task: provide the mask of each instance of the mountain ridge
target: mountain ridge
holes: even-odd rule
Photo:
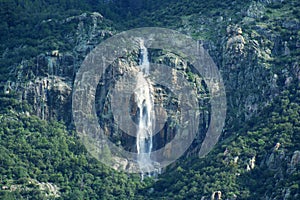
[[[166,1],[160,6],[157,2],[147,1],[142,5],[134,5],[134,1],[97,2],[85,1],[58,1],[50,4],[46,1],[1,1],[1,16],[6,17],[1,23],[1,99],[1,123],[0,136],[2,158],[0,162],[1,178],[0,197],[4,199],[155,199],[218,199],[297,199],[299,195],[299,126],[299,71],[300,24],[299,1],[250,1],[244,2],[232,1],[205,1],[205,6],[197,1]],[[109,169],[90,157],[72,129],[71,118],[68,113],[70,101],[65,101],[70,93],[66,93],[72,86],[72,78],[86,54],[94,48],[98,43],[120,31],[143,26],[155,26],[173,28],[202,42],[218,66],[225,80],[228,102],[228,114],[225,128],[220,141],[212,152],[205,158],[199,158],[192,154],[186,154],[154,181],[150,178],[141,183],[137,175],[126,174]],[[59,188],[59,196],[52,196],[40,189],[36,182],[30,183],[31,178],[40,183],[52,183]],[[61,101],[53,102],[40,87],[45,89],[50,87],[49,92]],[[47,117],[42,118],[42,102],[47,104],[45,113]],[[49,67],[51,62],[56,72],[52,75]],[[31,95],[29,99],[24,98],[24,92]],[[133,54],[129,62],[136,62]],[[59,57],[52,54],[58,49]],[[44,80],[54,84],[45,85]],[[96,29],[92,28],[96,18]],[[35,71],[39,65],[39,72]],[[61,113],[62,108],[67,109]]]

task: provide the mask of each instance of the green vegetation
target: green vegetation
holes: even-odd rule
[[[161,179],[155,184],[155,189],[157,197],[164,196],[168,199],[173,198],[181,199],[185,198],[192,199],[198,199],[205,195],[210,196],[212,192],[220,190],[224,193],[225,198],[232,198],[236,195],[239,199],[259,199],[265,195],[273,196],[280,195],[287,188],[292,188],[293,194],[299,193],[300,191],[296,184],[299,180],[300,171],[299,164],[295,171],[291,173],[290,162],[293,152],[300,149],[299,138],[300,120],[300,100],[299,83],[295,83],[287,90],[286,90],[279,96],[257,116],[244,125],[242,129],[230,131],[230,136],[219,143],[215,149],[206,158],[200,159],[196,157],[191,157],[184,161],[176,168],[172,169],[167,173],[162,175]],[[247,163],[255,156],[255,166],[253,170],[247,171]],[[278,142],[281,146],[276,150],[273,149]],[[238,157],[237,161],[234,160]]]
[[[0,101],[1,108],[0,123],[0,199],[49,199],[46,195],[47,191],[41,190],[39,186],[34,181],[41,183],[50,183],[56,185],[59,189],[60,199],[137,199],[139,190],[146,187],[150,182],[140,182],[139,175],[133,175],[116,172],[100,163],[88,154],[74,132],[67,131],[64,125],[58,122],[54,121],[49,122],[41,120],[34,116],[28,116],[12,108],[18,106],[14,100],[10,100],[2,97]]]
[[[300,4],[298,0],[294,0],[264,4],[264,11],[261,17],[251,19],[245,18],[249,5],[254,1],[221,1],[213,0],[209,1],[185,0],[181,1],[169,0],[165,1],[145,0],[141,3],[137,0],[94,1],[90,0],[58,0],[54,1],[44,0],[35,1],[29,0],[1,0],[0,5],[0,96],[0,199],[145,199],[200,199],[204,196],[209,198],[214,191],[222,191],[222,199],[265,199],[269,197],[277,200],[289,193],[289,200],[299,196],[300,165],[291,166],[291,159],[294,152],[300,149],[300,87],[299,83],[300,37],[299,25],[300,13]],[[90,156],[76,134],[69,125],[54,120],[44,121],[31,114],[32,105],[21,102],[16,91],[9,94],[3,94],[3,88],[6,81],[16,79],[9,74],[23,61],[28,61],[33,66],[35,57],[42,53],[58,49],[63,52],[72,52],[77,43],[69,39],[69,32],[75,33],[78,25],[76,21],[66,24],[60,22],[69,17],[95,11],[100,12],[105,18],[101,26],[106,30],[125,30],[136,27],[153,26],[172,28],[191,35],[195,39],[204,40],[217,64],[223,63],[222,52],[226,38],[226,27],[231,24],[240,24],[246,41],[257,40],[257,48],[270,50],[271,60],[265,55],[261,55],[259,63],[278,76],[277,85],[277,96],[246,122],[236,122],[237,124],[227,124],[219,143],[207,157],[199,158],[195,156],[183,157],[170,167],[155,182],[151,177],[142,182],[137,174],[127,174],[110,169]],[[49,187],[43,190],[41,185],[51,183],[55,191],[49,191]],[[188,71],[188,78],[193,82],[195,75]],[[235,113],[234,107],[229,113]],[[251,162],[256,164],[251,168]],[[58,197],[54,198],[56,190]],[[290,83],[286,83],[290,76]]]

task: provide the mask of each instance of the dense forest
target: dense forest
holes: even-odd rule
[[[0,107],[0,199],[187,199],[300,199],[300,84],[300,2],[296,0],[249,0],[245,1],[189,0],[175,1],[129,0],[0,0],[0,7]],[[187,152],[178,160],[163,170],[163,174],[153,177],[146,177],[142,182],[140,175],[122,172],[112,169],[100,162],[89,153],[76,132],[68,112],[71,108],[71,89],[75,72],[60,69],[69,67],[76,71],[89,51],[104,40],[120,32],[134,28],[151,26],[174,29],[195,39],[202,42],[223,75],[226,90],[228,109],[226,123],[218,143],[208,155],[200,158],[196,152]],[[49,89],[43,98],[35,95],[42,95],[34,84],[39,85],[44,79],[52,81],[58,86]],[[49,60],[53,62],[58,72],[51,76],[49,69]],[[50,54],[54,50],[60,50],[61,60]],[[46,106],[45,117],[39,110],[40,103]],[[194,141],[192,150],[197,150],[198,143]],[[64,85],[65,91],[57,89],[59,85]],[[190,73],[188,78],[194,81],[194,76]],[[62,99],[63,103],[57,102],[55,98]]]

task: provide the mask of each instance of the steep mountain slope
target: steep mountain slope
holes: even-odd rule
[[[265,1],[194,1],[189,0],[177,1],[171,0],[160,3],[154,0],[134,1],[52,1],[19,1],[8,0],[0,2],[0,15],[3,19],[0,23],[1,54],[0,63],[1,98],[0,133],[0,199],[174,199],[298,199],[300,194],[299,184],[300,176],[300,123],[300,95],[299,90],[300,70],[299,66],[300,48],[300,3],[295,0],[279,1],[275,0]],[[141,183],[138,176],[121,173],[108,168],[90,156],[73,131],[71,111],[71,98],[73,79],[84,58],[98,43],[122,30],[146,26],[155,26],[175,29],[191,36],[207,49],[222,73],[226,86],[228,109],[226,124],[220,141],[212,152],[204,158],[199,158],[196,153],[199,144],[195,142],[193,148],[155,180],[150,178]],[[135,55],[130,55],[122,65],[126,66],[135,61]],[[171,64],[172,56],[162,55]],[[155,62],[155,51],[151,55]]]

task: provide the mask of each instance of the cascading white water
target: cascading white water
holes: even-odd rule
[[[148,76],[150,72],[150,65],[148,57],[148,51],[144,44],[144,41],[142,40],[140,40],[140,44],[141,56],[139,64],[142,72],[145,76]]]
[[[152,140],[152,132],[155,120],[154,111],[154,105],[152,93],[153,88],[149,82],[146,78],[149,74],[149,70],[150,66],[148,56],[148,52],[143,40],[140,41],[141,56],[139,66],[140,70],[137,77],[137,84],[135,90],[136,103],[138,108],[138,127],[136,140],[137,152],[137,160],[141,171],[142,179],[146,173],[150,176],[150,172],[153,171],[153,165],[152,161],[150,157],[153,145]]]

